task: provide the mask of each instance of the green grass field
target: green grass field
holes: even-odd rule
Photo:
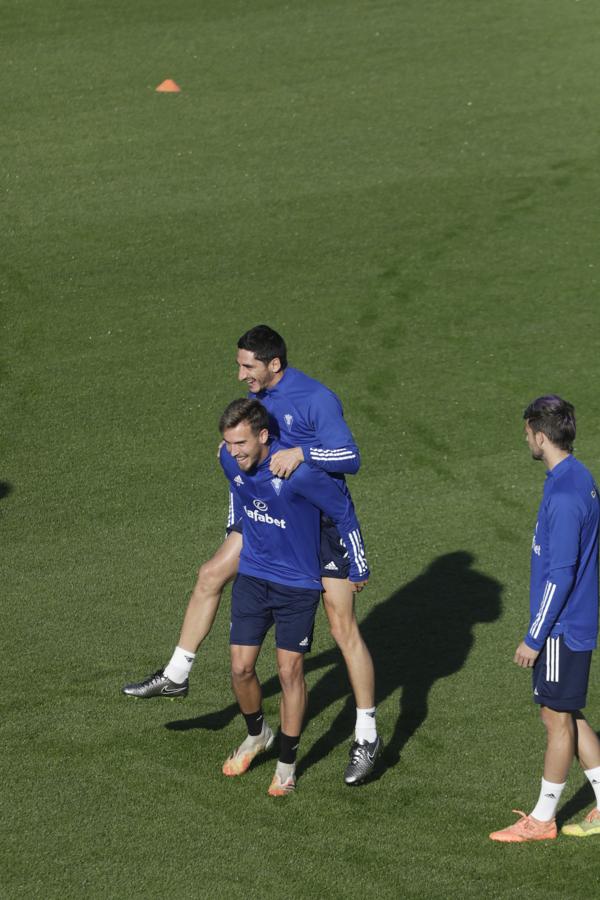
[[[551,389],[574,401],[579,415],[578,456],[600,476],[598,380],[599,162],[597,4],[574,0],[426,0],[172,1],[8,0],[2,6],[2,259],[0,265],[3,454],[0,472],[2,659],[0,896],[8,898],[360,898],[590,898],[599,890],[598,839],[507,847],[491,844],[487,832],[512,822],[511,807],[532,809],[541,777],[543,737],[526,676],[510,662],[527,622],[529,546],[544,474],[530,459],[522,437],[521,411],[530,399]],[[388,747],[380,777],[354,791],[341,783],[354,716],[345,673],[320,611],[308,672],[311,700],[296,795],[280,803],[266,796],[274,756],[233,782],[220,776],[221,763],[243,733],[228,682],[228,596],[194,668],[191,695],[181,703],[129,701],[118,693],[123,682],[151,672],[170,657],[197,567],[220,544],[226,513],[226,486],[215,459],[218,415],[236,395],[235,339],[263,320],[285,334],[293,363],[337,390],[362,451],[364,467],[351,482],[374,574],[358,608],[379,672],[379,725]],[[581,816],[593,797],[574,769],[562,802],[561,821]],[[270,720],[278,718],[273,643],[268,639],[260,662]],[[599,728],[600,665],[595,662],[587,711]],[[153,88],[169,76],[183,88],[178,95],[158,95]]]

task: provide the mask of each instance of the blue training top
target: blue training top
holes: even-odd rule
[[[289,367],[284,370],[283,376],[275,386],[256,393],[248,393],[250,398],[259,400],[269,412],[271,434],[281,444],[281,448],[301,447],[305,461],[310,467],[323,470],[331,474],[355,474],[360,466],[360,454],[353,436],[344,419],[341,401],[329,388],[294,368]]]
[[[568,647],[576,652],[595,649],[598,631],[598,607],[599,603],[598,576],[599,528],[600,511],[597,487],[591,474],[581,462],[569,455],[551,470],[547,474],[532,545],[530,589],[530,627],[524,642],[533,649],[540,650],[548,636],[555,637],[562,634]]]
[[[344,485],[324,472],[307,466],[299,466],[289,479],[274,477],[269,468],[271,454],[282,448],[274,441],[265,460],[251,471],[242,471],[224,445],[220,452],[220,462],[229,481],[231,491],[230,524],[241,519],[243,531],[243,544],[238,572],[285,585],[319,590],[321,586],[320,566],[320,511],[333,520],[348,551],[350,560],[350,580],[356,582],[369,579],[369,571],[359,524],[352,501]]]

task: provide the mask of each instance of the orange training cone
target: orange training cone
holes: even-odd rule
[[[160,84],[155,88],[156,92],[180,92],[181,89],[174,80],[170,79],[166,79]]]

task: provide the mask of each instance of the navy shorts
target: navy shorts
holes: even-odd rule
[[[592,651],[573,651],[566,644],[562,636],[549,637],[535,663],[533,670],[533,701],[556,711],[576,711],[585,707],[586,702]]]
[[[347,579],[350,571],[350,561],[348,552],[335,525],[329,517],[321,516],[320,556],[321,560],[321,578],[328,578]]]
[[[249,646],[261,646],[270,626],[275,625],[276,648],[303,653],[310,651],[312,643],[315,618],[320,598],[320,590],[288,586],[238,573],[232,589],[230,644]]]

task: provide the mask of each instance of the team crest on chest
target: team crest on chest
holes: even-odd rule
[[[293,422],[293,417],[291,414],[287,413],[283,417],[288,429],[289,430],[290,430]]]
[[[271,483],[277,495],[279,495],[281,491],[283,483],[282,479],[278,477],[274,477],[271,481]]]

